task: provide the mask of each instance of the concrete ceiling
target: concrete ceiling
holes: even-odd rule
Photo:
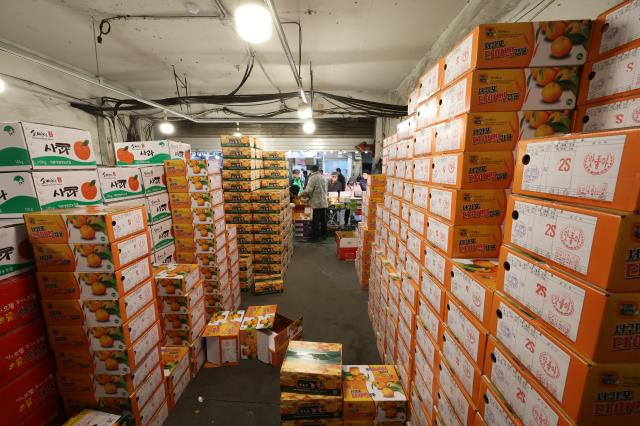
[[[0,20],[0,38],[68,64],[101,76],[150,98],[175,95],[175,86],[171,70],[173,64],[179,75],[187,74],[193,94],[227,93],[235,87],[242,77],[248,56],[246,45],[237,35],[228,21],[212,19],[172,20],[121,20],[112,22],[111,31],[97,47],[97,62],[94,47],[93,23],[112,15],[187,15],[184,1],[167,0],[4,0]],[[359,96],[374,100],[386,100],[390,91],[395,89],[464,6],[468,0],[275,0],[281,19],[301,21],[303,32],[303,83],[309,88],[309,62],[313,63],[314,87],[319,90]],[[239,93],[258,93],[295,90],[295,83],[275,33],[270,42],[254,46],[264,71],[256,64],[251,77]],[[190,0],[199,6],[201,15],[220,14],[214,0]],[[285,29],[292,50],[297,61],[297,27],[286,24]],[[229,12],[237,5],[238,0],[222,0]]]

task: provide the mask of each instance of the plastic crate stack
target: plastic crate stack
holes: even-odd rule
[[[262,175],[262,150],[260,141],[255,138],[247,136],[238,137],[230,136],[221,136],[221,142],[223,158],[222,163],[222,171],[226,219],[227,223],[237,225],[239,255],[247,255],[253,257],[253,237],[252,202],[253,198],[252,193],[260,188],[260,179]]]
[[[356,270],[361,288],[367,291],[369,283],[371,252],[371,246],[373,242],[375,234],[376,216],[376,209],[378,204],[384,202],[384,192],[386,188],[386,175],[369,175],[367,182],[367,190],[363,192],[362,205],[362,219],[357,227],[358,247],[356,261]]]
[[[586,60],[591,21],[557,21],[543,23],[487,24],[477,27],[420,79],[419,86],[409,99],[409,117],[398,125],[397,134],[383,142],[383,171],[388,176],[383,207],[378,207],[370,284],[370,315],[377,334],[378,347],[386,363],[396,363],[404,387],[411,396],[411,417],[414,424],[495,424],[501,418],[517,423],[514,406],[501,413],[486,403],[491,385],[486,369],[485,351],[491,326],[491,309],[496,297],[498,256],[502,240],[502,222],[508,209],[505,190],[510,187],[514,169],[513,151],[520,139],[566,134],[570,129],[571,109],[575,106],[578,89],[578,66]]]
[[[68,417],[88,407],[117,412],[124,417],[126,424],[146,424],[165,408],[166,394],[160,362],[160,347],[162,334],[151,267],[151,237],[147,228],[146,211],[141,205],[128,208],[117,206],[104,206],[26,214],[25,219],[28,234],[33,246],[43,310],[49,337],[58,368],[57,381]]]

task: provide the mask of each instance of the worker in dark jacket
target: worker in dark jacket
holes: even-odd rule
[[[336,172],[338,181],[340,182],[341,188],[339,191],[345,191],[346,187],[346,180],[344,176],[343,174],[342,176],[341,170],[340,168],[336,168]]]

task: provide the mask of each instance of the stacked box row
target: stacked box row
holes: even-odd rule
[[[356,261],[356,271],[361,289],[366,290],[368,286],[370,271],[371,245],[375,234],[376,212],[378,204],[384,202],[384,194],[386,187],[386,175],[369,175],[367,181],[367,190],[363,192],[362,205],[362,219],[358,225],[357,230],[358,247]]]

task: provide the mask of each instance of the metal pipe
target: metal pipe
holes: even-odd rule
[[[0,52],[8,54],[23,60],[80,80],[90,84],[115,93],[119,95],[142,103],[161,110],[173,116],[195,123],[226,123],[230,122],[253,123],[266,123],[270,122],[289,123],[301,123],[304,121],[297,118],[267,118],[263,119],[249,118],[194,118],[153,101],[143,98],[125,90],[104,82],[103,79],[87,73],[83,73],[66,66],[60,65],[39,56],[27,52],[21,49],[4,42],[0,41]]]
[[[306,103],[307,101],[301,78],[297,71],[294,59],[285,34],[281,22],[274,4],[273,0],[264,0],[267,5],[270,12],[279,38],[286,57],[297,84],[302,100]]]

